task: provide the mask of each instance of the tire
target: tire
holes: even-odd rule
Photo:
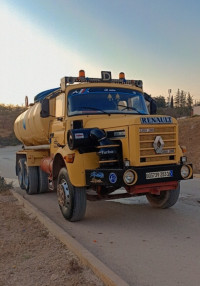
[[[41,193],[45,193],[49,191],[48,180],[48,174],[43,171],[39,166],[38,168],[39,181],[38,192]]]
[[[82,187],[75,187],[71,184],[66,168],[62,168],[59,173],[57,187],[57,191],[59,206],[63,215],[65,219],[72,222],[79,221],[84,217],[86,209],[86,188]]]
[[[178,185],[177,189],[173,190],[165,191],[161,192],[160,195],[156,195],[148,194],[146,195],[147,199],[151,205],[152,207],[165,209],[168,208],[169,208],[174,205],[177,201],[179,197],[180,191],[180,183],[178,183]]]
[[[20,158],[17,164],[17,172],[19,185],[21,189],[25,189],[24,180],[24,175],[25,161],[26,161],[25,158],[21,158],[21,160]]]
[[[27,194],[31,195],[39,193],[38,192],[38,185],[39,187],[38,180],[38,167],[34,166],[27,166],[27,164],[25,161],[24,176],[24,183],[25,189],[27,193]]]

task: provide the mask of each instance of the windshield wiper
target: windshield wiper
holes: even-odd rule
[[[95,110],[100,111],[105,114],[110,114],[105,111],[99,108],[93,107],[88,107],[80,106],[80,108],[84,109]]]
[[[130,109],[135,111],[139,114],[146,114],[144,113],[143,113],[138,110],[134,107],[121,105],[117,105],[125,108],[121,109],[121,111],[124,111],[126,109]]]

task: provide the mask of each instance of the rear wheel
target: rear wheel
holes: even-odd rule
[[[17,164],[17,172],[19,185],[21,189],[25,189],[24,180],[24,174],[25,164],[24,166],[25,162],[25,158],[21,158],[21,160],[20,158]]]
[[[38,168],[35,166],[27,166],[27,162],[25,162],[24,167],[25,165],[24,172],[24,183],[25,189],[27,193],[27,194],[31,195],[33,194],[37,194],[38,192]]]
[[[147,200],[148,200],[152,207],[161,208],[166,209],[164,208],[169,208],[174,205],[177,201],[180,193],[180,183],[178,183],[178,187],[174,190],[164,191],[160,192],[160,195],[146,194]]]
[[[39,183],[38,191],[39,193],[43,193],[48,192],[49,189],[48,184],[48,174],[43,171],[40,167],[38,167]]]
[[[59,206],[64,217],[66,219],[72,222],[81,220],[84,217],[86,209],[86,188],[82,187],[75,187],[71,184],[66,168],[62,168],[59,173],[58,180],[57,189],[57,193]]]

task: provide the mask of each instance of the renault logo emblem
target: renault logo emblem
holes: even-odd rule
[[[161,136],[156,136],[155,140],[154,141],[153,146],[155,150],[156,153],[158,154],[162,154],[163,152],[164,142]]]

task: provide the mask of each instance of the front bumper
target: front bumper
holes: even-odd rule
[[[85,171],[86,177],[86,186],[96,186],[100,185],[101,186],[116,187],[116,188],[120,187],[124,187],[128,186],[124,183],[123,177],[126,170],[134,170],[137,175],[137,179],[134,184],[134,186],[139,185],[167,182],[185,180],[181,175],[181,168],[183,164],[178,165],[175,164],[171,165],[148,166],[144,167],[127,167],[123,169],[99,169],[87,170]],[[166,174],[164,173],[168,171],[169,177],[155,177],[159,172],[159,175]],[[194,178],[192,172],[186,179],[190,179]],[[191,173],[192,171],[192,164],[187,164],[191,169]],[[149,178],[149,173],[152,174],[152,178]]]

